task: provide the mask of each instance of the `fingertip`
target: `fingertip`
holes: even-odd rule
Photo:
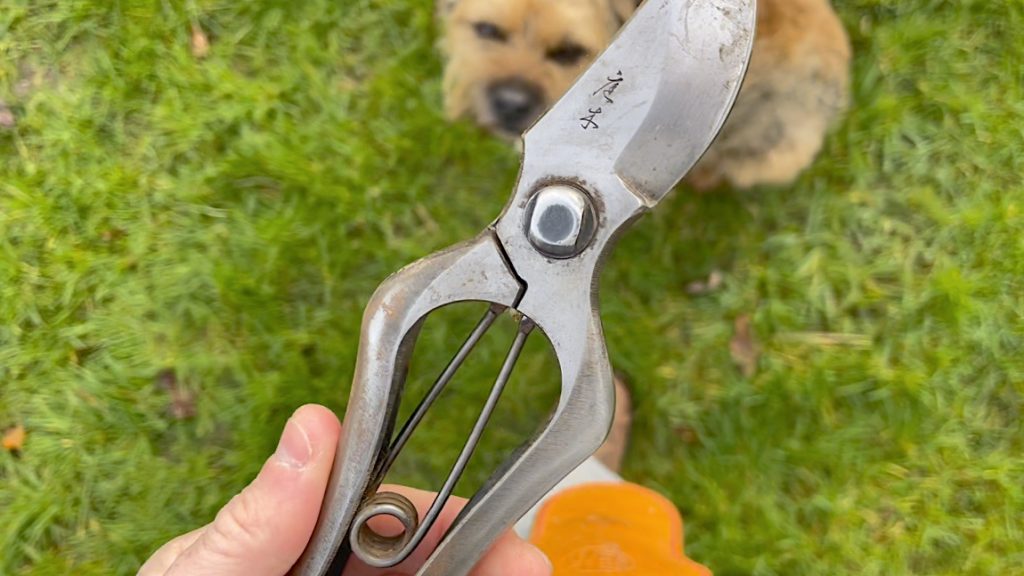
[[[341,429],[338,419],[331,411],[321,406],[309,405],[296,410],[285,426],[277,451],[265,464],[253,482],[221,510],[207,531],[176,559],[167,574],[175,575],[204,576],[215,573],[219,576],[250,575],[256,573],[282,573],[292,566],[307,544],[320,511]]]
[[[531,549],[527,554],[529,557],[528,564],[532,566],[533,572],[526,572],[537,576],[551,576],[554,571],[554,567],[551,561],[546,554],[542,550],[531,543],[524,541],[524,544]]]
[[[308,404],[298,408],[290,417],[301,424],[306,433],[310,435],[311,440],[331,440],[336,441],[341,432],[341,422],[335,413],[322,405]]]
[[[295,411],[287,421],[272,461],[283,466],[298,469],[303,469],[308,467],[321,468],[333,459],[340,432],[340,424],[336,416],[325,407],[316,405],[306,405]]]

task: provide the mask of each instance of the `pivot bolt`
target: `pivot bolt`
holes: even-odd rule
[[[560,259],[572,258],[584,250],[593,237],[596,226],[596,216],[590,198],[582,191],[574,187],[566,185],[552,185],[541,190],[532,198],[527,217],[528,225],[527,234],[534,247],[545,256]]]

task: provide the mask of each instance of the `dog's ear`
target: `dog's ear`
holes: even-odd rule
[[[442,19],[448,16],[454,8],[458,0],[436,0],[436,13],[437,17]]]
[[[626,22],[643,0],[607,0],[610,4],[611,10],[620,26]]]

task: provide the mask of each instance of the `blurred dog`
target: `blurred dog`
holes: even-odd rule
[[[719,138],[687,179],[697,189],[709,189],[726,182],[740,188],[764,184],[788,184],[812,163],[822,146],[826,133],[848,106],[851,51],[848,37],[828,0],[759,0],[756,37],[748,75],[734,110]],[[571,86],[576,78],[608,44],[639,3],[635,0],[439,0],[438,10],[445,32],[441,47],[446,59],[444,85],[447,114],[452,118],[468,118],[505,138],[516,139]]]

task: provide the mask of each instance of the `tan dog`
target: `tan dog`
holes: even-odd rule
[[[757,33],[749,73],[730,120],[712,148],[688,178],[691,184],[703,190],[727,182],[737,187],[789,183],[816,158],[828,130],[848,105],[850,52],[849,39],[828,0],[758,0]],[[444,83],[447,113],[453,118],[469,118],[503,137],[516,138],[569,88],[574,80],[607,45],[638,3],[633,0],[439,0],[438,10],[446,30],[442,49],[447,59]]]

